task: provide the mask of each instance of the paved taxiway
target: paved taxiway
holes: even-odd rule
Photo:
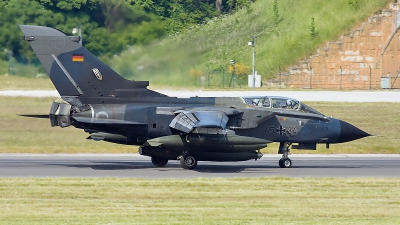
[[[262,159],[257,161],[233,162],[200,162],[194,171],[182,169],[176,160],[170,161],[166,167],[162,168],[155,168],[152,164],[149,157],[142,156],[135,154],[79,154],[69,155],[65,154],[45,155],[17,154],[0,154],[0,177],[124,177],[157,179],[158,178],[190,178],[203,177],[207,178],[214,177],[226,178],[235,177],[253,177],[274,176],[297,177],[400,177],[400,155],[290,155],[293,162],[293,167],[288,169],[283,169],[278,167],[278,161],[281,155],[266,155]]]

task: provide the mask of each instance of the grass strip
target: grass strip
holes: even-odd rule
[[[31,78],[18,76],[14,76],[10,75],[11,76],[0,76],[0,90],[55,90],[54,86],[51,81],[47,76],[42,78]]]
[[[276,178],[194,179],[168,179],[158,180],[117,178],[93,179],[80,178],[0,179],[0,220],[4,224],[283,224],[400,224],[400,179],[388,179],[358,178],[354,179],[332,178]]]
[[[49,119],[41,119],[29,118],[18,116],[20,114],[48,114],[51,103],[56,99],[52,98],[3,97],[0,97],[0,153],[137,153],[137,146],[127,146],[103,142],[96,142],[92,140],[86,140],[87,134],[82,130],[71,127],[65,128],[55,127],[51,127]],[[400,117],[397,116],[400,109],[400,103],[381,103],[377,102],[373,103],[325,102],[309,102],[308,105],[329,116],[341,119],[353,124],[363,130],[376,136],[341,144],[332,144],[329,149],[325,149],[325,145],[318,145],[317,151],[312,151],[292,150],[295,154],[308,153],[335,154],[344,153],[353,154],[357,153],[380,154],[400,154],[400,140],[399,136],[400,130]],[[264,153],[277,153],[278,144],[272,144],[261,151]]]

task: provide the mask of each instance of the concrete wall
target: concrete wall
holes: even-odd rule
[[[363,23],[361,28],[353,30],[350,35],[341,37],[340,41],[327,43],[325,47],[318,49],[316,54],[307,59],[300,62],[298,66],[292,67],[288,69],[288,73],[276,78],[282,80],[285,86],[292,86],[302,88],[337,89],[378,89],[382,86],[380,82],[382,76],[390,76],[393,88],[400,88],[400,79],[395,78],[400,71],[400,31],[396,26],[400,25],[400,13],[398,4],[392,4],[389,9],[383,10],[382,14],[373,16]]]

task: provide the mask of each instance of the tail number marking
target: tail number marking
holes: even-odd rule
[[[268,127],[265,130],[266,133],[272,134],[276,133],[282,136],[283,135],[286,133],[293,135],[293,134],[297,134],[298,130],[297,131],[297,127],[287,127],[281,126],[277,127],[272,126]]]

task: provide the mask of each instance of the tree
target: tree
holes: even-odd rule
[[[1,0],[0,5],[0,21],[1,25],[0,30],[0,49],[12,50],[16,58],[32,56],[30,46],[20,38],[21,33],[17,24],[28,24],[55,27],[70,36],[73,28],[81,26],[84,46],[97,55],[103,54],[108,56],[117,54],[130,46],[140,44],[147,44],[156,39],[162,38],[168,33],[180,32],[195,24],[201,24],[214,17],[248,5],[249,0],[131,0],[5,0]],[[6,59],[5,51],[0,51],[0,59]]]
[[[4,1],[0,2],[0,13],[2,11],[7,7],[9,0],[2,0]]]
[[[223,4],[222,0],[217,0],[215,1],[216,9],[218,12],[221,12],[222,8],[222,4]]]

